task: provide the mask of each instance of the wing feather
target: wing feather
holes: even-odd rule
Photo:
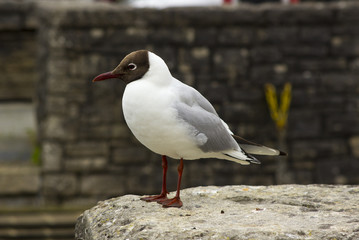
[[[246,152],[250,154],[261,155],[267,155],[271,156],[280,155],[287,155],[286,153],[279,150],[267,147],[263,145],[252,142],[245,139],[236,135],[232,135],[233,137],[238,143],[242,149]]]
[[[178,115],[177,117],[188,124],[192,128],[193,136],[198,139],[198,147],[205,152],[219,152],[229,150],[235,150],[239,148],[238,144],[233,138],[222,122],[215,110],[208,100],[204,97],[196,90],[186,85],[187,89],[181,89],[180,101],[176,102],[174,107],[177,111]],[[203,141],[205,135],[207,141]]]

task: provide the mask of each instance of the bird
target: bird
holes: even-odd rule
[[[122,108],[125,121],[136,139],[150,150],[162,156],[162,188],[160,194],[141,198],[141,200],[158,203],[165,207],[183,207],[180,197],[180,187],[184,165],[183,160],[194,160],[204,158],[214,158],[232,161],[244,165],[261,163],[254,155],[286,155],[286,153],[276,149],[252,142],[234,134],[226,123],[221,119],[212,105],[205,97],[194,88],[174,78],[164,60],[153,52],[146,50],[138,50],[128,54],[114,70],[100,74],[94,78],[93,82],[102,81],[108,79],[120,79],[126,84],[122,99]],[[166,175],[168,166],[167,157],[174,159],[179,159],[176,195],[172,198],[167,198]]]

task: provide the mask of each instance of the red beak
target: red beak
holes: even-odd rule
[[[114,74],[111,72],[105,72],[107,73],[103,73],[95,77],[92,81],[92,82],[101,81],[108,79],[117,78],[121,75],[119,74]]]

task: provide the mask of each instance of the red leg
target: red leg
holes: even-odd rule
[[[180,162],[180,163],[178,166],[178,174],[177,191],[175,197],[171,199],[167,199],[158,201],[158,203],[162,204],[164,208],[165,207],[176,207],[180,208],[183,205],[181,200],[180,199],[180,189],[182,174],[184,165],[183,164],[183,160],[181,157]]]
[[[166,200],[168,199],[167,196],[168,192],[166,188],[166,177],[168,165],[167,164],[167,159],[165,155],[162,155],[162,164],[163,172],[162,185],[162,189],[160,194],[158,195],[151,196],[140,198],[142,200],[148,202],[157,202],[162,200]]]

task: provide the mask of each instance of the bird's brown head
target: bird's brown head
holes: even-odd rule
[[[147,50],[139,50],[133,52],[126,56],[114,70],[110,72],[103,73],[97,76],[93,80],[93,82],[98,81],[115,78],[122,80],[127,84],[131,82],[140,79],[148,71],[149,67],[149,59]]]

